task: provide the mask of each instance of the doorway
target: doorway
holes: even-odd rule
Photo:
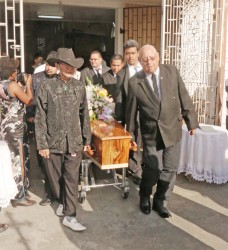
[[[49,51],[56,50],[61,47],[72,48],[76,57],[83,57],[85,61],[84,68],[88,65],[90,53],[91,51],[96,50],[100,51],[107,64],[108,64],[111,57],[114,53],[115,38],[113,36],[113,24],[115,21],[115,9],[110,9],[94,8],[70,6],[61,6],[63,10],[64,16],[62,20],[44,19],[39,19],[37,16],[37,10],[39,10],[40,6],[39,4],[24,3],[24,23],[25,45],[25,70],[28,68],[31,62],[33,55],[38,52],[42,53],[45,59]],[[51,6],[47,4],[46,8],[51,8]]]

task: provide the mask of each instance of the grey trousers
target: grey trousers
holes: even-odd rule
[[[54,196],[63,206],[63,211],[66,216],[76,216],[76,204],[78,196],[78,189],[79,171],[82,157],[81,152],[77,152],[76,156],[71,156],[71,154],[55,154],[51,153],[48,159],[43,158],[48,178],[50,182],[50,186]]]
[[[143,151],[143,161],[144,165],[143,168],[142,179],[140,187],[140,196],[149,197],[152,193],[152,187],[157,184],[157,190],[154,196],[158,199],[168,200],[169,196],[173,189],[175,183],[176,177],[176,173],[178,168],[180,153],[180,142],[175,145],[171,146],[159,151],[157,151],[155,147],[148,147],[144,146]]]

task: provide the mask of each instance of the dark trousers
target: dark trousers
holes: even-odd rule
[[[44,176],[45,185],[44,186],[44,190],[47,197],[47,198],[52,199],[53,199],[53,197],[51,189],[49,180],[46,170],[43,160],[43,157],[40,155],[38,150],[36,151],[38,163]]]
[[[152,187],[157,184],[157,190],[155,194],[154,198],[164,200],[168,200],[169,196],[173,189],[176,177],[176,173],[178,168],[180,153],[180,142],[175,145],[171,146],[159,151],[157,151],[155,147],[143,147],[143,160],[144,164],[143,168],[142,179],[140,187],[140,196],[149,197],[152,193]]]
[[[129,168],[133,173],[137,173],[141,174],[142,170],[142,154],[141,150],[142,142],[142,138],[139,123],[139,118],[137,114],[137,118],[136,127],[134,132],[135,140],[137,144],[137,151],[130,151],[128,165],[129,163]]]
[[[48,159],[44,159],[45,168],[50,182],[50,186],[53,194],[58,201],[63,205],[63,211],[66,216],[76,216],[76,205],[78,194],[78,190],[79,170],[82,156],[80,151],[75,156],[71,156],[71,154],[57,154],[51,153]]]

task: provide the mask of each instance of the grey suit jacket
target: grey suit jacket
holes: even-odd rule
[[[143,143],[144,146],[155,146],[159,151],[161,145],[164,145],[161,147],[168,147],[175,144],[180,141],[182,134],[182,118],[184,119],[189,130],[197,128],[198,124],[197,117],[194,106],[183,81],[176,67],[171,65],[160,65],[160,80],[161,100],[155,95],[149,83],[143,70],[139,72],[129,80],[128,93],[126,112],[126,119],[127,129],[132,135],[134,141],[134,135],[133,133],[135,128],[137,111],[139,112],[140,125]],[[164,143],[161,144],[161,138]]]
[[[98,84],[102,85],[103,84],[103,80],[102,76],[98,77],[97,76],[94,71],[92,67],[91,66],[86,68],[81,71],[81,76],[80,80],[86,84],[88,84],[88,78],[94,85]],[[106,73],[110,68],[107,66],[102,65],[102,74]]]
[[[125,123],[125,117],[126,103],[128,92],[128,88],[129,72],[128,65],[125,65],[117,75],[117,82],[115,96],[115,100],[116,104],[115,109],[115,115],[117,120],[122,122]]]

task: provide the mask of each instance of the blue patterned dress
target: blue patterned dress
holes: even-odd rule
[[[10,81],[1,81],[0,84],[2,84],[4,93],[1,93],[0,98],[1,119],[0,132],[0,136],[2,140],[6,141],[10,150],[13,169],[13,173],[16,184],[19,192],[14,199],[20,199],[24,198],[27,194],[28,180],[26,176],[26,172],[28,168],[29,164],[29,149],[26,130],[26,124],[24,120],[25,109],[23,103],[15,97],[11,97],[7,90],[10,83]]]

